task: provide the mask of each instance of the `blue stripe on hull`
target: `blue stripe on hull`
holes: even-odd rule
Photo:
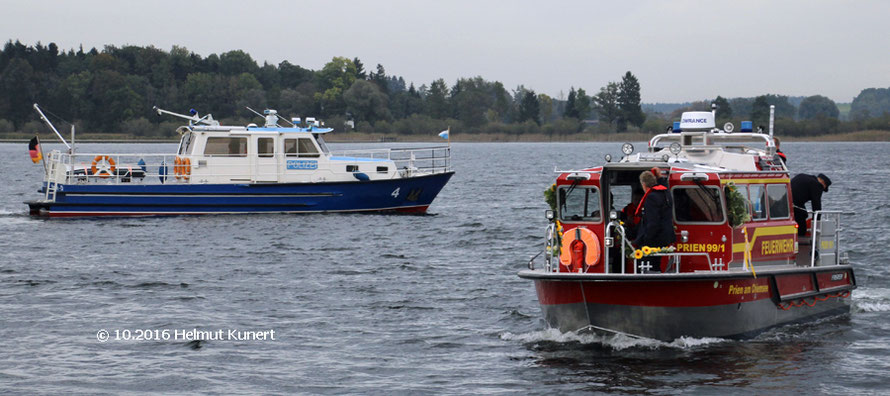
[[[363,211],[394,210],[406,208],[424,208],[431,203],[454,173],[453,172],[409,178],[360,182],[311,183],[166,185],[117,184],[113,185],[61,185],[54,203],[30,202],[32,213],[41,209],[48,210],[48,215],[101,214],[169,214],[311,212]]]

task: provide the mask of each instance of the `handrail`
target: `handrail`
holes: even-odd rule
[[[701,256],[705,257],[706,261],[708,262],[710,271],[715,271],[715,266],[712,262],[710,258],[710,254],[705,252],[673,252],[669,253],[651,253],[646,257],[676,257],[677,259],[675,262],[675,273],[680,273],[681,259],[679,258],[686,256]],[[635,274],[637,274],[637,259],[634,259],[634,266]]]
[[[695,135],[706,136],[713,141],[719,141],[748,140],[757,143],[761,141],[766,144],[767,149],[776,146],[771,136],[758,133],[714,133],[706,131],[694,132],[686,132],[666,134],[659,134],[651,138],[649,142],[649,147],[656,147],[662,140],[671,141],[682,141],[683,136]],[[700,147],[703,145],[692,145],[695,147]]]
[[[807,211],[813,215],[811,235],[810,267],[816,267],[816,255],[818,251],[817,246],[822,244],[822,224],[829,220],[825,220],[826,216],[834,221],[833,243],[834,259],[834,265],[840,265],[840,231],[842,231],[840,220],[841,215],[854,215],[856,212],[836,210],[821,210],[817,211]]]
[[[317,160],[323,157],[290,157],[280,152],[268,157],[244,156],[230,157],[143,153],[65,153],[58,150],[52,150],[47,157],[48,167],[44,176],[47,186],[44,198],[49,201],[53,199],[55,184],[69,184],[101,181],[107,184],[116,184],[120,183],[135,184],[200,183],[197,178],[204,179],[224,179],[228,183],[232,179],[242,179],[254,181],[276,179],[283,176],[285,164],[290,160]],[[387,163],[392,169],[391,176],[395,178],[446,172],[451,169],[450,152],[443,152],[417,158],[391,159]],[[312,175],[324,178],[343,174],[342,162],[332,161],[319,161]],[[104,172],[91,173],[92,163],[97,156],[107,157],[115,161],[115,171],[111,172],[107,165]],[[176,157],[189,159],[189,181],[184,177],[177,177]],[[225,163],[227,158],[246,158],[247,162]],[[256,160],[267,160],[265,164]]]

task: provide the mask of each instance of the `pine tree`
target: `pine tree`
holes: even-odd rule
[[[576,92],[573,86],[570,91],[566,102],[564,114],[563,113],[564,118],[578,118],[578,115],[576,105]]]
[[[641,106],[640,85],[636,78],[629,70],[623,77],[619,87],[617,102],[620,110],[619,114],[617,127],[619,132],[627,130],[627,123],[638,127],[641,127],[646,117],[642,110]]]

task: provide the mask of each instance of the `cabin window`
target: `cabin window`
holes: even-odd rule
[[[188,132],[183,135],[181,140],[180,149],[178,153],[180,155],[190,155],[193,148],[195,139],[193,133]]]
[[[285,156],[290,157],[311,157],[316,158],[320,156],[318,150],[311,140],[313,139],[305,138],[301,138],[297,139],[285,139],[284,144]]]
[[[772,184],[767,185],[767,189],[769,204],[769,214],[772,219],[790,218],[789,208],[788,193],[786,185],[782,184]]]
[[[298,141],[298,149],[299,157],[319,157],[319,153],[318,150],[313,143],[312,139],[306,138],[299,138]]]
[[[259,157],[274,157],[274,138],[257,138],[257,152]]]
[[[313,134],[317,142],[323,153],[327,153],[326,154],[330,152],[326,145],[325,141],[322,135],[315,133],[317,134]]]
[[[204,156],[225,157],[247,157],[247,137],[208,137],[205,147]]]
[[[558,196],[560,219],[570,221],[589,221],[596,222],[601,221],[601,212],[599,190],[595,187],[573,187],[567,186],[559,189]]]
[[[298,155],[297,143],[297,139],[284,139],[284,148],[285,156],[290,157],[294,157]]]
[[[751,205],[752,213],[752,219],[757,220],[762,220],[767,218],[766,199],[766,193],[763,185],[748,185],[749,201]]]
[[[359,170],[359,166],[357,165],[346,165],[346,172],[358,172]]]
[[[378,166],[377,168],[377,172],[380,173],[388,173],[388,167],[384,166]]]
[[[676,187],[672,190],[674,213],[677,223],[724,223],[724,214],[720,189],[715,186],[702,186]]]

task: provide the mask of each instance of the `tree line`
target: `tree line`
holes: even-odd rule
[[[811,136],[867,130],[877,130],[890,131],[890,88],[869,88],[861,91],[849,106],[849,112],[845,117],[841,117],[838,105],[831,99],[820,95],[792,99],[788,96],[772,94],[761,95],[753,98],[737,98],[729,99],[719,96],[712,100],[698,101],[674,110],[669,114],[658,114],[659,118],[666,120],[678,118],[683,111],[708,111],[712,109],[712,105],[716,106],[716,118],[719,124],[727,122],[738,122],[744,120],[752,121],[755,127],[767,128],[771,106],[775,106],[776,130],[783,135],[798,136]]]
[[[591,95],[581,87],[570,87],[567,97],[551,97],[520,85],[508,90],[502,83],[477,77],[461,78],[450,85],[442,78],[417,86],[400,76],[388,74],[383,65],[367,68],[359,58],[334,57],[319,70],[311,70],[284,60],[277,65],[257,62],[241,49],[204,57],[176,45],[169,52],[153,47],[131,46],[60,50],[56,44],[29,46],[9,40],[0,52],[0,132],[13,131],[32,132],[42,130],[31,107],[35,102],[86,132],[123,133],[138,136],[171,136],[180,121],[151,116],[152,105],[183,113],[193,108],[230,124],[257,122],[245,108],[275,108],[284,116],[300,117],[313,116],[325,119],[327,125],[344,131],[348,120],[358,132],[426,134],[449,127],[462,133],[528,134],[611,133],[629,131],[660,132],[684,110],[709,110],[711,102],[718,104],[718,120],[754,119],[755,123],[765,122],[769,104],[775,105],[780,124],[797,134],[806,135],[861,129],[890,129],[890,88],[867,88],[852,102],[848,121],[839,121],[837,104],[825,97],[812,96],[793,106],[784,95],[765,95],[754,98],[717,99],[692,103],[671,113],[642,112],[640,82],[630,71]]]
[[[617,130],[626,130],[629,125],[639,128],[645,118],[640,106],[640,84],[630,71],[619,82],[611,83],[590,97],[583,88],[571,88],[567,98],[553,98],[522,86],[508,90],[501,82],[485,80],[481,77],[461,78],[451,85],[441,78],[419,86],[406,82],[403,77],[389,74],[382,65],[367,69],[359,58],[335,57],[319,70],[312,70],[284,61],[276,65],[265,63],[260,65],[241,49],[203,57],[176,45],[169,52],[150,46],[107,46],[102,49],[60,50],[56,44],[27,46],[18,41],[8,41],[0,52],[0,131],[27,130],[39,128],[31,104],[37,102],[63,119],[77,124],[79,130],[91,132],[123,132],[138,135],[152,135],[171,126],[152,116],[150,110],[154,105],[183,113],[193,108],[203,114],[210,112],[218,119],[238,124],[249,122],[250,114],[245,108],[274,108],[282,115],[298,117],[314,116],[324,118],[329,126],[342,130],[347,120],[359,131],[408,134],[417,133],[427,134],[449,126],[464,133],[577,133],[594,120],[601,120]]]

